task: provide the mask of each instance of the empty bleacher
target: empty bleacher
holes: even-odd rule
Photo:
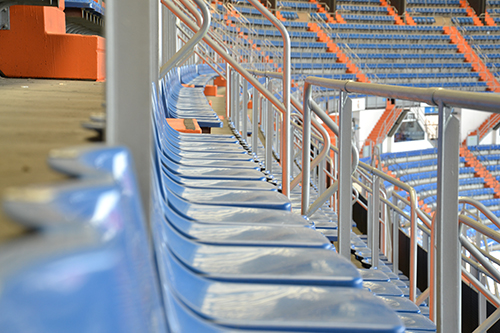
[[[70,186],[47,186],[22,198],[17,191],[6,201],[12,216],[44,231],[39,246],[47,246],[56,241],[72,241],[74,232],[88,232],[91,242],[68,246],[60,257],[34,247],[14,266],[4,265],[19,249],[8,244],[0,253],[0,283],[0,327],[12,331],[36,327],[69,331],[81,314],[96,306],[89,298],[101,300],[92,316],[81,323],[82,330],[122,331],[237,332],[433,332],[437,328],[429,319],[429,308],[425,302],[415,304],[410,296],[410,281],[382,254],[376,269],[371,269],[373,240],[351,232],[350,249],[361,269],[336,253],[336,243],[339,239],[338,220],[334,205],[325,199],[316,212],[307,217],[300,215],[301,194],[306,191],[314,199],[320,197],[319,168],[312,172],[315,184],[293,188],[288,199],[281,191],[283,161],[267,160],[263,156],[264,146],[255,132],[257,146],[249,144],[248,131],[240,131],[239,124],[230,124],[233,135],[192,134],[176,131],[167,118],[183,119],[186,126],[221,127],[222,121],[203,94],[204,87],[219,75],[206,65],[192,64],[175,68],[152,87],[152,130],[151,208],[149,222],[144,219],[130,156],[126,149],[105,147],[60,151],[51,154],[51,166],[79,178]],[[331,24],[323,13],[310,13],[313,20],[322,20],[330,40],[323,41],[307,22],[296,22],[299,11],[317,11],[316,4],[303,1],[279,1],[278,6],[291,38],[292,78],[298,81],[305,75],[353,81],[359,78],[351,66],[353,62],[372,82],[423,88],[437,87],[484,92],[486,84],[439,26],[432,26],[431,15],[452,16],[465,14],[457,0],[434,0],[430,11],[427,2],[414,0],[409,3],[418,26],[395,25],[396,20],[378,0],[338,1],[340,14],[347,24]],[[248,64],[242,56],[245,49],[256,50],[254,61],[271,64],[280,69],[283,43],[279,33],[253,8],[238,0],[233,8],[246,17],[225,17],[231,10],[219,4],[213,16],[212,31],[224,30],[221,40],[235,46],[230,52],[249,68],[260,68],[262,64]],[[387,171],[416,190],[422,207],[432,210],[436,207],[437,148],[405,152],[381,154],[380,159]],[[477,177],[463,156],[459,161],[459,195],[475,198],[491,208],[500,206],[494,188],[485,188],[485,177]],[[34,277],[40,277],[34,287],[61,288],[78,300],[69,310],[66,303],[59,303],[57,311],[73,313],[60,322],[44,305],[54,300],[48,291],[29,293]],[[495,176],[499,176],[500,146],[478,147],[470,148]],[[237,83],[229,121],[235,121],[234,112],[248,116],[247,96],[258,94],[254,88]],[[72,262],[85,263],[88,256],[99,259],[95,265],[76,269]],[[67,281],[49,274],[54,267],[69,276]],[[148,226],[151,232],[154,254],[149,253]],[[470,24],[467,17],[453,17],[454,22]],[[301,130],[293,138],[297,147],[303,139]],[[378,211],[370,217],[376,227],[380,224]],[[353,202],[364,203],[356,188]],[[281,132],[279,122],[265,126]],[[106,309],[112,309],[111,318],[103,318],[98,310],[109,315]],[[294,113],[296,128],[300,128],[300,116]],[[497,50],[487,40],[484,49]],[[47,220],[64,229],[47,227]],[[273,173],[265,172],[266,166],[273,165]],[[30,311],[22,311],[25,303],[30,305]],[[264,127],[264,112],[258,125]],[[400,210],[409,214],[409,204]],[[391,235],[387,231],[377,242]],[[272,151],[280,160],[279,149]],[[386,181],[386,188],[397,189]],[[399,217],[394,223],[398,233]],[[300,171],[300,161],[293,168]]]

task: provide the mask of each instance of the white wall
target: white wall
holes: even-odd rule
[[[370,133],[385,110],[386,109],[374,109],[372,110],[353,111],[353,117],[355,118],[356,122],[359,126],[359,129],[356,134],[358,135],[359,144],[362,145]],[[362,147],[358,147],[359,150]]]
[[[469,133],[477,129],[491,114],[487,112],[477,111],[469,109],[461,109],[460,123],[461,127],[460,132],[460,142],[463,142]]]
[[[496,144],[500,142],[499,131],[500,130],[492,130],[481,140],[479,144],[483,145],[490,144]]]

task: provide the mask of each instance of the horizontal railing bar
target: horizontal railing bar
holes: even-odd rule
[[[355,93],[369,95],[375,95],[381,97],[406,100],[416,101],[438,106],[441,101],[444,106],[467,108],[498,113],[500,113],[500,96],[496,94],[489,94],[460,91],[438,88],[420,88],[396,86],[340,80],[328,79],[309,76],[304,80],[309,83],[332,89],[341,90],[350,93]]]

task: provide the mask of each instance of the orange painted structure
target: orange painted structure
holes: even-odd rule
[[[167,118],[167,121],[170,126],[177,131],[184,133],[194,133],[199,134],[203,133],[196,119],[189,119],[188,121],[192,123],[190,126],[186,126],[186,122],[185,119],[171,118]]]
[[[64,1],[60,1],[60,7],[22,6],[10,6],[10,30],[0,30],[0,70],[6,77],[50,78],[95,80],[100,81],[105,80],[105,39],[98,36],[87,36],[72,34],[66,34],[66,28],[64,8]]]

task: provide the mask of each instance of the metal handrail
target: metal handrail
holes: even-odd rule
[[[374,84],[359,83],[350,81],[332,80],[313,77],[308,77],[305,81],[304,107],[307,115],[311,96],[311,85],[318,85],[326,88],[335,89],[348,93],[355,93],[423,102],[432,105],[438,105],[440,113],[440,136],[447,132],[458,140],[457,129],[457,120],[452,118],[448,120],[444,110],[444,106],[454,106],[491,111],[499,114],[500,96],[465,92],[459,92],[441,89],[420,89]],[[406,184],[400,182],[399,187],[408,191],[410,195],[411,212],[410,231],[411,242],[410,249],[411,254],[410,261],[410,297],[411,301],[416,301],[416,271],[417,235],[417,206],[415,190]],[[350,188],[350,181],[342,187],[342,181],[346,182],[347,172],[347,162],[342,160],[348,159],[349,155],[342,156],[342,148],[347,149],[347,142],[351,139],[350,126],[351,110],[348,104],[345,110],[341,110],[340,159],[339,177],[340,181],[339,201],[349,194]],[[456,315],[455,307],[459,307],[458,301],[451,306],[443,307],[442,303],[443,295],[443,288],[437,296],[441,304],[436,304],[439,316],[437,320],[438,327],[443,327],[443,317],[453,321],[445,323],[456,327],[459,317],[451,318]],[[351,220],[351,212],[347,205],[339,204],[339,248],[342,255],[342,238],[350,238],[348,226],[342,227],[341,222]],[[439,145],[439,160],[442,166],[448,163],[445,158],[446,154],[455,154],[453,148],[447,151],[443,148],[451,145],[452,139],[445,141],[441,136]],[[434,224],[432,224],[431,245],[434,241],[436,232],[442,235],[443,222],[452,217],[449,211],[440,210],[440,224],[437,230]],[[453,180],[453,174],[442,170],[441,191],[448,185],[451,189],[458,184],[458,180],[449,184],[444,184],[444,179]],[[308,145],[308,134],[310,130],[305,122],[310,119],[304,119],[304,145]],[[307,160],[303,158],[304,184],[308,183],[307,172]],[[374,168],[372,172],[385,180],[391,177]],[[439,238],[439,251],[443,251],[445,239]],[[442,205],[443,195],[440,191],[438,198],[438,208]],[[440,277],[446,274],[439,268],[437,273]],[[430,294],[431,304],[435,303],[433,292]],[[348,243],[344,241],[346,246],[345,255],[349,254]],[[451,286],[455,286],[455,280],[447,281]],[[443,279],[438,279],[441,287]],[[342,126],[347,127],[345,128],[342,135]],[[450,161],[453,168],[455,162]],[[445,238],[448,243],[450,238]],[[344,120],[341,119],[344,112]],[[455,239],[455,244],[459,239]]]
[[[432,234],[431,233],[430,229],[432,225],[429,216],[418,208],[419,207],[414,207],[415,199],[412,204],[411,197],[415,198],[415,194],[414,190],[409,192],[410,194],[410,203],[404,198],[400,197],[397,193],[393,193],[406,203],[410,205],[415,212],[412,212],[411,216],[409,216],[402,211],[402,210],[395,206],[386,199],[381,197],[381,201],[393,209],[394,209],[404,217],[410,220],[416,215],[421,219],[424,225],[418,225],[413,224],[428,235]],[[397,186],[404,189],[408,190],[409,186],[404,186],[405,184],[389,176],[383,177],[386,175],[380,171],[376,168],[370,167],[364,163],[360,163],[360,168],[366,169],[375,174],[380,173],[379,176],[387,180]],[[482,228],[481,230],[486,233],[492,230],[482,224],[478,224],[473,220],[466,217],[461,217],[461,221],[467,221],[469,226],[475,223],[478,225],[477,228]],[[478,204],[482,207],[478,207],[478,209],[493,220],[494,224],[500,225],[500,221],[488,210],[480,204]],[[488,263],[484,260],[479,260],[484,267],[490,268],[487,271],[495,277],[497,273],[499,280],[500,278],[500,273],[493,269],[491,265],[488,267]],[[421,303],[425,298],[430,297],[433,299],[433,297],[427,289],[417,300],[416,298],[417,303]],[[470,203],[474,200],[466,198],[461,198],[462,202]],[[412,228],[412,232],[411,234],[412,240],[416,238],[415,228]],[[430,90],[432,91],[431,99],[435,100],[436,99],[435,91]],[[480,251],[476,251],[476,257],[482,254]],[[279,74],[269,74],[273,76],[279,78]],[[461,239],[462,244],[466,244],[466,240]],[[498,234],[498,240],[500,240],[500,234]],[[266,73],[258,73],[260,74],[266,75]],[[497,239],[494,235],[492,239]],[[416,258],[413,254],[411,258]],[[431,245],[431,251],[434,249]],[[416,247],[412,246],[412,250]],[[470,248],[470,252],[474,251]],[[449,95],[444,94],[445,97]],[[304,140],[305,135],[304,133],[303,140]],[[371,188],[365,187],[369,190]],[[304,166],[304,160],[303,161],[303,168]],[[412,275],[410,272],[410,278]],[[412,192],[414,194],[412,197]],[[309,153],[307,150],[307,154]]]
[[[329,116],[322,112],[320,107],[315,101],[311,101],[312,108],[316,109],[316,113],[325,124],[332,130],[334,134],[339,135],[339,130],[337,125]],[[257,76],[273,78],[282,80],[283,76],[283,73],[265,71],[253,70],[249,70],[249,72]],[[351,145],[352,153],[352,171],[356,170],[359,162],[359,154],[357,149],[355,145]],[[312,161],[310,168],[314,168],[325,158],[329,148],[325,148],[325,152],[321,151],[317,158]],[[291,96],[291,101],[293,106],[303,115],[304,111],[303,105],[295,97]],[[301,179],[302,171],[296,178],[292,180],[290,189],[293,189],[300,183]],[[321,131],[318,126],[323,127],[312,117],[313,125],[316,129]],[[306,216],[308,214],[302,213]]]
[[[271,102],[274,107],[282,114],[286,114],[287,110],[284,105],[273,95],[256,79],[242,66],[234,59],[228,56],[226,51],[216,43],[210,35],[204,35],[206,36],[202,39],[235,70],[242,76],[267,99]],[[196,24],[179,9],[174,5],[172,0],[160,0],[163,5],[165,6],[185,24],[193,31],[198,31]],[[283,186],[284,194],[288,193],[289,198],[289,179],[283,176]],[[287,160],[282,158],[282,167],[285,172],[289,170],[290,166]],[[285,131],[282,131],[282,141],[287,141],[290,147],[290,140],[284,135]],[[287,173],[288,178],[289,173]]]
[[[199,43],[204,37],[207,33],[209,29],[211,20],[210,14],[206,5],[203,0],[193,0],[201,10],[203,18],[203,23],[199,30],[195,34],[192,38],[167,61],[160,69],[160,74],[159,78],[161,79],[175,66],[180,62],[182,62],[185,57],[189,56],[195,45]]]
[[[492,279],[497,283],[500,283],[500,272],[491,262],[498,264],[498,260],[473,244],[460,232],[460,243],[481,266],[476,267],[478,270]],[[474,332],[486,332],[500,317],[500,301],[485,286],[463,267],[461,273],[463,280],[467,281],[486,297],[489,301],[497,307],[497,310],[484,321]],[[500,232],[496,231],[477,221],[461,213],[458,217],[458,221],[461,226],[465,225],[477,231],[500,244]],[[473,206],[498,226],[499,222],[498,218],[480,202],[471,198],[460,197],[459,203],[464,204],[466,203]]]
[[[288,32],[282,23],[265,7],[257,0],[248,0],[252,5],[276,27],[282,36],[283,40],[283,103],[284,107],[283,118],[283,127],[281,145],[281,154],[280,159],[282,162],[282,193],[289,197],[290,197],[290,184],[291,158],[290,160],[291,150],[290,122],[291,74],[291,44]]]
[[[405,189],[410,194],[411,202],[411,236],[410,279],[410,300],[415,301],[416,297],[416,254],[417,250],[416,231],[417,226],[416,219],[416,205],[417,203],[415,190],[406,184],[397,180],[395,180],[398,187]],[[306,115],[310,112],[310,102],[313,84],[328,88],[347,91],[347,84],[353,81],[344,81],[323,79],[312,77],[307,77],[305,81],[304,106],[305,106],[304,115],[304,132],[303,145],[308,147],[309,143],[310,124],[306,124],[311,120]],[[309,164],[304,152],[302,165],[303,171],[303,184],[309,184],[310,179],[309,168]],[[371,168],[372,173],[382,178],[394,182],[393,178],[376,169],[366,165],[366,168]],[[340,200],[348,194],[343,192],[350,192],[350,181],[342,192],[342,186],[339,186],[340,191],[339,196]],[[342,177],[350,177],[349,173],[345,171],[341,161],[340,166],[339,179],[346,179]],[[340,255],[350,256],[350,249],[346,241],[344,251],[341,247]],[[307,191],[303,191],[302,207],[308,206],[308,195]],[[343,219],[350,221],[352,212],[348,211],[347,217],[339,215],[339,221],[341,224]],[[350,239],[350,227],[349,230],[349,235],[344,237]],[[339,242],[341,238],[342,230],[339,233]],[[342,138],[341,140],[341,156],[342,154]],[[349,116],[349,126],[350,124],[350,114]],[[339,102],[342,103],[342,97]],[[339,213],[342,215],[342,209]],[[350,139],[348,144],[351,145]],[[343,210],[342,205],[339,205]],[[312,109],[316,112],[318,110]],[[335,129],[331,127],[332,131]]]
[[[206,61],[207,65],[211,68],[220,76],[225,79],[226,78],[224,74],[222,73],[209,62],[209,59],[213,61],[215,61],[206,54],[201,54],[199,51],[195,50],[193,52]],[[185,43],[187,43],[187,41],[180,36],[178,36],[179,40],[180,40]]]
[[[324,145],[318,156],[315,157],[311,163],[311,168],[316,167],[326,156],[330,148],[330,139],[328,134],[321,125],[316,119],[312,119],[312,123],[315,129],[319,131],[322,134]],[[260,71],[249,71],[252,73],[259,76],[270,77],[278,79],[282,79],[284,74],[280,73]],[[301,115],[303,120],[303,113],[304,115],[303,107],[299,101],[295,97],[291,96],[291,101],[294,108],[298,110]],[[292,189],[296,187],[300,183],[302,171],[292,180],[290,187]],[[303,212],[303,215],[308,215],[307,212]]]

